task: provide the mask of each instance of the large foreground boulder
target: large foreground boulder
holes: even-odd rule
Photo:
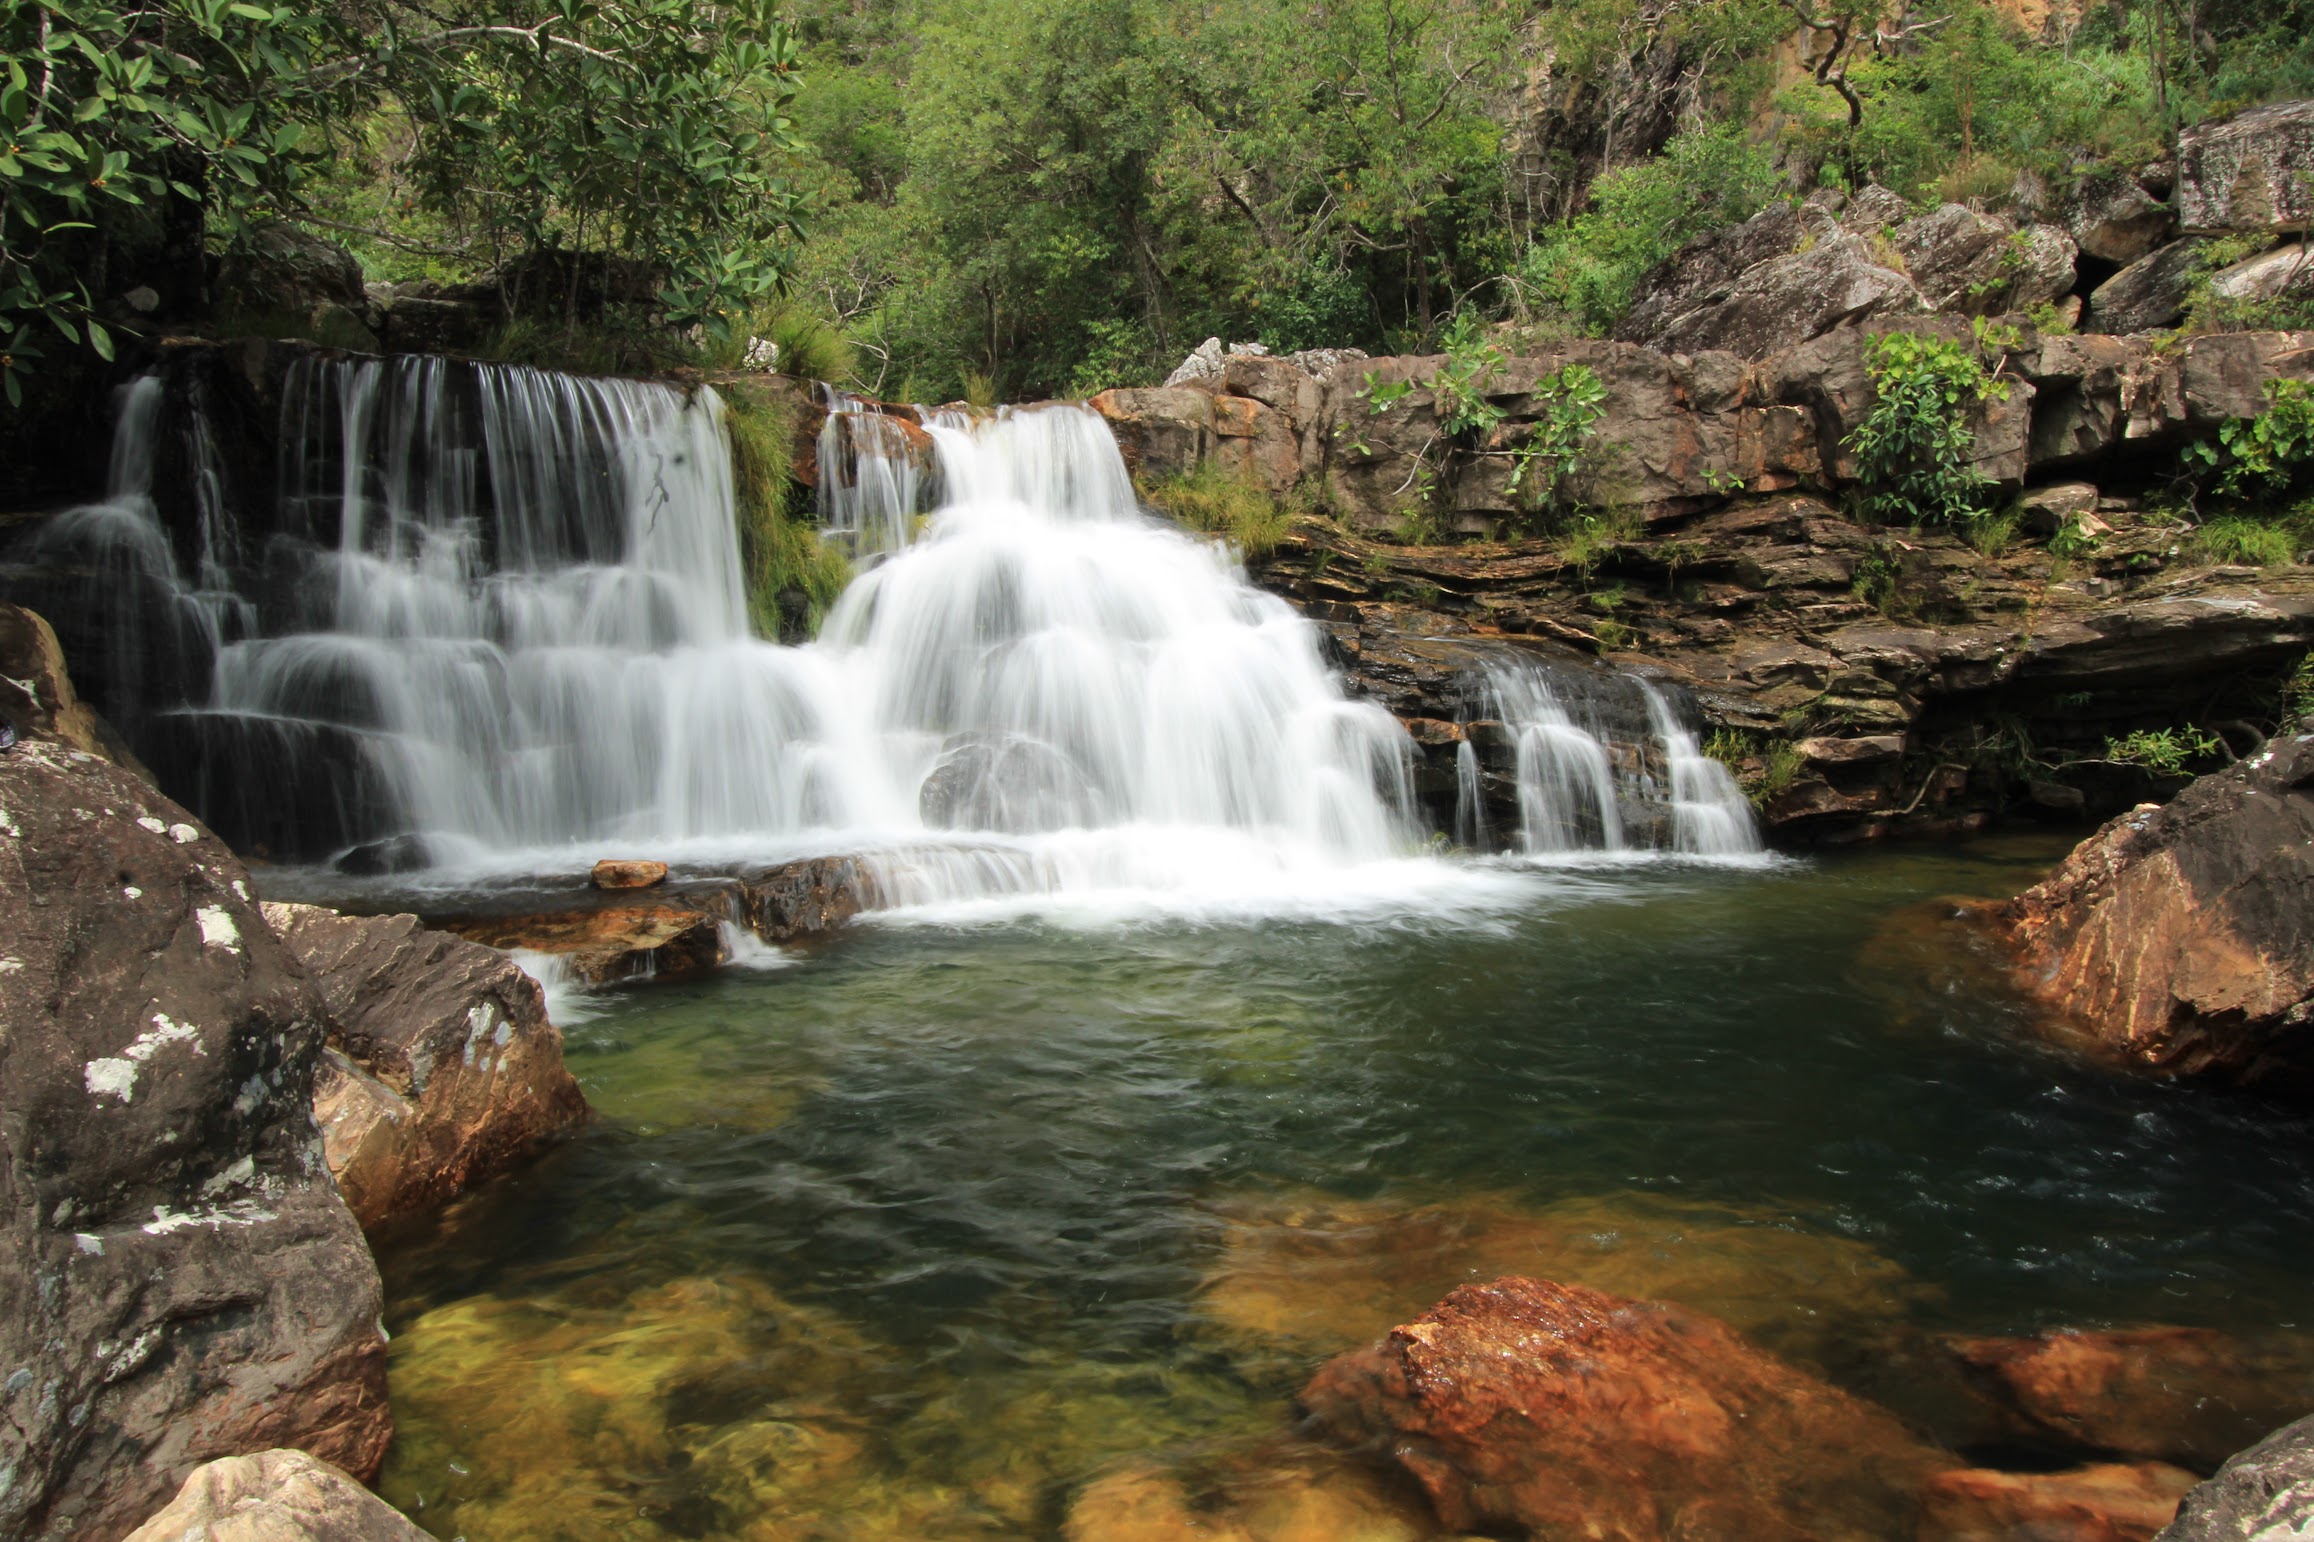
[[[1945,1463],[1892,1416],[1751,1347],[1717,1320],[1660,1302],[1633,1301],[1586,1288],[1514,1276],[1457,1290],[1376,1345],[1329,1361],[1302,1392],[1303,1407],[1331,1435],[1387,1453],[1426,1489],[1442,1522],[1452,1530],[1651,1542],[1669,1538],[1905,1535],[1928,1478]]]
[[[375,1471],[389,1439],[379,1274],[326,1167],[309,1105],[324,1016],[316,991],[267,928],[238,861],[188,814],[121,768],[48,737],[0,754],[0,1171],[0,1536],[108,1541],[126,1534],[174,1493],[189,1469],[212,1458],[295,1444],[360,1475]]]
[[[2030,991],[2077,1022],[2100,1046],[2130,1063],[2174,1073],[2208,1074],[2239,1082],[2302,1081],[2314,1067],[2314,732],[2281,737],[2246,761],[2196,782],[2165,807],[2144,806],[2110,822],[2077,848],[2051,876],[2004,907],[2001,920],[2022,961],[2021,980]]]
[[[504,954],[450,933],[427,929],[414,916],[356,917],[306,905],[266,904],[264,917],[317,984],[327,1013],[327,1041],[315,1079],[314,1105],[331,1173],[363,1226],[438,1204],[511,1165],[585,1116],[585,1097],[564,1065],[561,1036],[547,1016],[539,984]]]
[[[2263,1441],[2229,1459],[2214,1476],[2187,1493],[2173,1522],[2159,1536],[2158,1542],[2298,1542],[2314,1533],[2314,1415],[2280,1429]]]
[[[192,1472],[173,1501],[130,1535],[128,1542],[430,1542],[427,1535],[344,1473],[300,1450],[277,1449],[210,1462]]]

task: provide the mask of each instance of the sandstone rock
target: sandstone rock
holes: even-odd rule
[[[2088,483],[2061,483],[2027,490],[2017,501],[2023,524],[2033,534],[2048,537],[2068,529],[2079,528],[2092,535],[2109,527],[2096,518],[2100,490]],[[2084,520],[2095,521],[2097,529],[2092,530],[2083,525]]]
[[[857,858],[812,858],[742,876],[749,924],[764,941],[779,944],[830,934],[879,901],[875,877]]]
[[[213,286],[216,305],[231,318],[294,317],[305,335],[326,346],[376,351],[380,314],[367,295],[359,262],[345,248],[290,223],[277,221],[258,226],[219,258]]]
[[[28,740],[0,761],[0,1019],[8,1028],[0,1069],[0,1252],[0,1365],[9,1369],[0,1397],[0,1532],[13,1537],[117,1539],[162,1505],[192,1467],[211,1458],[294,1443],[360,1474],[374,1471],[389,1439],[379,1278],[356,1225],[327,1175],[309,1104],[323,1017],[317,994],[267,928],[237,860],[185,812],[118,767],[50,741]]]
[[[2142,1067],[2248,1081],[2314,1070],[2314,1066],[2314,734],[2280,738],[2246,762],[2198,780],[2168,805],[2115,818],[2075,850],[2050,877],[2006,906],[2003,923],[2020,956],[2025,987],[2078,1022],[2099,1048]]]
[[[1938,1475],[1927,1488],[1917,1538],[1923,1542],[2148,1542],[2174,1517],[2181,1497],[2195,1484],[2193,1473],[2159,1463],[2105,1464],[2051,1473],[2022,1473],[1983,1469],[1960,1469]]]
[[[75,693],[57,637],[47,621],[37,613],[0,600],[0,720],[11,724],[19,734],[48,737],[88,754],[99,756],[144,774],[128,750],[106,722]]]
[[[2231,1453],[2314,1402],[2314,1343],[2287,1335],[2250,1340],[2207,1329],[2166,1327],[2115,1331],[2063,1330],[2023,1338],[1962,1340],[1952,1347],[1980,1389],[1995,1401],[2011,1436],[2210,1471]]]
[[[1646,342],[1667,352],[1690,353],[1719,348],[1755,361],[1797,346],[1842,325],[1871,317],[1924,313],[1928,308],[1910,278],[1879,263],[1865,239],[1843,233],[1823,239],[1813,249],[1754,265],[1728,285],[1724,297],[1708,296],[1698,306],[1667,319]]]
[[[1848,766],[1881,763],[1901,758],[1905,751],[1906,741],[1902,734],[1892,735],[1847,737],[1811,737],[1799,741],[1796,747],[1803,760],[1819,764]]]
[[[2021,230],[2009,220],[1981,214],[1959,204],[1949,203],[1893,229],[1890,239],[1905,261],[1905,270],[1927,303],[1937,311],[1974,315],[1997,315],[2051,302],[2073,289],[2075,248],[2071,238],[2050,226],[2030,226]]]
[[[2101,175],[2086,178],[2066,205],[2064,223],[2082,254],[2125,266],[2143,257],[2167,240],[2174,227],[2174,216],[2167,204],[2152,197],[2132,177]]]
[[[633,890],[653,887],[664,882],[668,874],[668,864],[658,861],[634,859],[605,859],[594,863],[589,879],[596,888],[607,890]]]
[[[2127,416],[2124,398],[2143,362],[2139,346],[2111,336],[2088,334],[2043,337],[2036,355],[2024,368],[2036,387],[2029,451],[2033,469],[2079,465],[2104,456],[2123,440]]]
[[[2181,319],[2206,240],[2190,236],[2160,248],[2117,272],[2091,293],[2083,325],[2087,330],[2119,336],[2174,327]]]
[[[1095,1479],[1072,1502],[1061,1533],[1065,1542],[1412,1542],[1444,1535],[1419,1491],[1402,1478],[1305,1442],[1270,1440],[1239,1451],[1167,1465],[1137,1461]]]
[[[2192,1489],[2181,1503],[2174,1521],[2159,1536],[2158,1542],[2295,1542],[2314,1532],[2314,1415],[2279,1429],[2259,1443],[2231,1457],[2213,1477]]]
[[[356,1218],[367,1228],[397,1214],[438,1205],[512,1164],[585,1116],[584,1096],[563,1064],[561,1036],[547,1018],[538,984],[503,954],[446,932],[425,929],[414,916],[354,917],[311,906],[266,904],[265,918],[319,988],[328,1016],[328,1042],[315,1083],[314,1108],[330,1169]]]
[[[1130,471],[1146,477],[1178,475],[1196,468],[1212,451],[1213,396],[1208,392],[1180,387],[1157,388],[1117,388],[1099,393],[1086,404],[1110,423]]]
[[[2182,228],[2190,232],[2247,231],[2302,231],[2314,224],[2314,102],[2297,101],[2252,108],[2226,120],[2192,125],[2179,133],[2176,199]]]
[[[298,1449],[277,1449],[212,1461],[194,1470],[173,1500],[130,1535],[127,1542],[429,1542],[428,1535],[344,1473]]]
[[[1869,235],[1903,223],[1910,215],[1910,210],[1902,196],[1875,182],[1861,189],[1849,199],[1839,216],[1842,227],[1857,235]]]
[[[1341,1356],[1321,1369],[1300,1396],[1313,1418],[1338,1438],[1382,1450],[1420,1482],[1449,1528],[1622,1539],[1746,1536],[1890,1536],[1904,1530],[1919,1491],[1941,1460],[1890,1416],[1753,1349],[1715,1320],[1666,1304],[1625,1300],[1583,1288],[1511,1276],[1486,1285],[1464,1286],[1372,1348]]]
[[[681,891],[663,890],[649,899],[627,898],[627,891],[589,891],[527,897],[541,908],[435,917],[431,924],[489,948],[550,955],[576,982],[600,986],[638,978],[677,979],[712,970],[727,961],[721,924],[738,918],[744,906],[735,884],[685,885]]]
[[[1827,215],[1779,200],[1742,223],[1710,231],[1688,243],[1641,279],[1633,304],[1613,331],[1617,339],[1658,347],[1669,326],[1680,317],[1729,296],[1737,280],[1756,266],[1793,254],[1810,236],[1820,237],[1835,228]]]

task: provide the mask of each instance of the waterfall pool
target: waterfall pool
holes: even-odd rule
[[[1379,1487],[1311,1499],[1290,1398],[1325,1356],[1384,1333],[1461,1280],[1521,1271],[1693,1304],[1963,1447],[1980,1436],[1959,1413],[1936,1337],[2074,1325],[2306,1326],[2314,1245],[2314,1147],[2303,1119],[2247,1098],[2119,1076],[2055,1048],[1947,920],[1939,896],[2015,893],[2062,853],[2061,838],[2026,837],[1737,868],[1673,862],[1532,872],[1523,901],[1485,916],[1364,912],[1361,920],[870,920],[828,948],[697,981],[606,992],[564,1012],[570,1060],[598,1113],[579,1137],[446,1212],[382,1236],[398,1435],[382,1491],[443,1538],[1119,1537],[1164,1534],[1103,1528],[1153,1468],[1258,1492],[1279,1509],[1262,1538],[1424,1536],[1418,1512]]]

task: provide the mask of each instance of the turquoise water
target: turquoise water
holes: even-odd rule
[[[2082,1063],[2047,1040],[1934,899],[2015,892],[2064,849],[2036,838],[1733,870],[1658,865],[1545,875],[1525,902],[1490,918],[1136,924],[867,925],[787,966],[613,993],[567,1029],[570,1063],[600,1115],[580,1138],[436,1219],[384,1239],[399,1437],[383,1491],[444,1537],[1142,1536],[1081,1496],[1161,1472],[1307,1461],[1280,1446],[1294,1390],[1329,1353],[1380,1334],[1460,1279],[1522,1269],[1690,1303],[1900,1411],[1952,1447],[1980,1439],[1933,1351],[1938,1334],[2149,1322],[2296,1326],[2314,1253],[2314,1146],[2305,1121],[2244,1097],[2145,1082]],[[1249,1536],[1418,1536],[1421,1518],[1390,1493],[1328,1494]]]

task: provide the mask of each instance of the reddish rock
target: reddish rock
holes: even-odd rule
[[[749,924],[764,941],[776,944],[825,935],[841,927],[877,901],[875,879],[862,862],[855,858],[813,858],[750,874],[743,879]]]
[[[2208,1470],[2273,1427],[2314,1405],[2314,1343],[2295,1337],[2242,1338],[2208,1329],[2158,1327],[2116,1331],[2059,1330],[2029,1337],[1958,1340],[1952,1346],[1975,1384],[1994,1402],[2012,1436]]]
[[[209,1462],[192,1472],[173,1501],[132,1533],[126,1542],[430,1542],[426,1533],[341,1471],[297,1449],[279,1449]]]
[[[0,719],[11,723],[21,735],[54,738],[70,747],[126,766],[150,779],[111,728],[92,708],[78,698],[68,673],[56,634],[43,616],[18,606],[0,601]]]
[[[636,859],[606,859],[594,863],[589,879],[597,889],[618,891],[650,888],[665,882],[669,869],[665,862]]]
[[[1966,1468],[1940,1474],[1930,1483],[1923,1502],[1918,1542],[2148,1542],[2173,1518],[2183,1495],[2195,1485],[2193,1473],[2159,1463],[2097,1465],[2053,1473],[2022,1473]]]
[[[1942,1460],[1889,1415],[1752,1348],[1717,1320],[1662,1303],[1633,1301],[1584,1288],[1514,1276],[1454,1290],[1430,1311],[1371,1348],[1329,1361],[1302,1392],[1302,1405],[1333,1436],[1382,1449],[1421,1483],[1448,1528],[1642,1542],[1666,1538],[1892,1536],[1908,1530],[1916,1496]]]
[[[2271,1076],[2303,1078],[2314,1063],[2314,734],[2283,737],[2243,763],[2200,779],[2163,808],[2147,806],[2111,821],[2078,847],[2046,880],[2005,906],[2001,917],[2030,991],[2080,1024],[2101,1048],[2142,1067],[2250,1082]]]
[[[355,1216],[367,1227],[399,1213],[435,1206],[514,1163],[585,1116],[584,1096],[563,1064],[561,1035],[547,1018],[538,984],[503,954],[445,932],[428,930],[412,916],[352,917],[316,907],[268,904],[264,916],[317,985],[328,1015],[328,1040],[314,1086],[314,1114],[324,1136],[327,1163]]]
[[[727,960],[720,926],[738,899],[727,884],[702,892],[636,901],[599,893],[575,893],[567,907],[512,914],[471,915],[437,918],[438,927],[493,949],[537,952],[554,956],[581,984],[602,985],[635,978],[681,978],[712,970]]]
[[[112,1542],[145,1520],[204,1460],[296,1444],[360,1475],[374,1472],[390,1439],[379,1277],[354,1220],[328,1177],[309,1105],[324,1016],[317,992],[266,926],[239,862],[189,814],[116,765],[39,738],[0,758],[0,1285],[0,1536]]]

